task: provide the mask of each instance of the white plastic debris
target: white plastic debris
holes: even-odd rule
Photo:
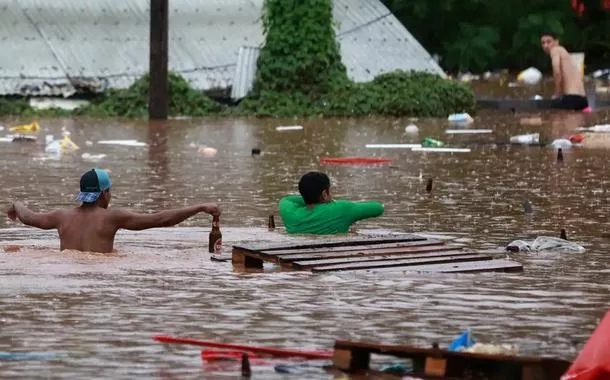
[[[557,139],[552,142],[552,144],[551,144],[554,149],[569,149],[573,147],[573,143],[568,139],[561,138],[563,139]]]
[[[276,130],[279,131],[287,131],[302,130],[303,128],[304,127],[299,125],[296,125],[292,126],[280,126],[276,127]]]
[[[98,162],[102,160],[102,159],[106,157],[106,154],[97,154],[83,153],[81,156],[81,157],[84,161],[91,162]]]
[[[147,145],[146,143],[131,139],[126,139],[128,140],[106,140],[98,141],[98,144],[112,145],[129,146],[138,147],[142,147]]]
[[[86,142],[85,140],[85,144],[88,148],[89,147],[93,146],[93,142],[89,140],[87,140]]]
[[[405,133],[410,134],[417,134],[419,131],[419,129],[416,125],[412,124],[411,124],[406,127],[405,128]]]
[[[531,67],[525,70],[524,70],[518,75],[517,80],[520,82],[525,83],[529,85],[533,85],[537,84],[541,81],[542,77],[542,73],[537,68]]]
[[[455,114],[452,114],[448,116],[448,120],[450,123],[459,124],[469,124],[473,122],[475,120],[467,113],[459,113]]]
[[[446,148],[438,147],[415,147],[417,148],[412,148],[412,151],[430,152],[434,152],[449,153],[471,152],[471,148],[454,148],[444,147]]]
[[[492,133],[492,129],[448,129],[444,132],[447,134],[485,134]]]
[[[421,144],[366,144],[365,148],[373,148],[392,149],[411,149],[421,147]]]
[[[535,144],[539,144],[540,133],[534,133],[532,134],[528,134],[513,136],[510,139],[510,143],[515,144],[524,144],[528,145]]]
[[[589,127],[579,128],[576,130],[581,131],[586,131],[595,132],[606,133],[610,132],[610,124],[604,124],[602,125],[596,125]]]
[[[217,153],[217,149],[211,147],[203,146],[198,148],[198,153],[204,156],[205,157],[212,157],[216,155]]]
[[[578,244],[573,242],[558,238],[545,236],[539,236],[532,242],[521,240],[514,241],[508,244],[508,247],[517,247],[513,250],[521,252],[541,252],[545,251],[552,252],[579,253],[585,252],[585,248]]]
[[[533,100],[543,100],[543,97],[540,95],[535,95],[533,98]]]

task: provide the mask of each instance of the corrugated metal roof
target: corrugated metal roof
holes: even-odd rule
[[[76,79],[85,80],[98,90],[127,87],[148,70],[149,38],[149,0],[118,1],[114,0],[4,0],[0,11],[0,94],[69,95],[83,85],[74,83]],[[198,89],[228,88],[237,79],[236,94],[241,94],[251,86],[257,46],[263,42],[260,18],[263,0],[171,0],[170,4],[169,67],[187,78]],[[426,70],[443,73],[429,55],[378,0],[335,0],[334,16],[338,22],[338,37],[349,76],[358,81],[371,80],[377,73],[399,69]],[[252,47],[242,51],[244,61],[240,61],[240,49],[245,46]]]
[[[232,84],[231,97],[233,99],[240,99],[245,97],[251,90],[254,83],[256,72],[256,64],[259,56],[260,50],[258,47],[240,47],[235,74]]]

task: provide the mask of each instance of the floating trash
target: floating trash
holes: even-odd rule
[[[303,128],[303,126],[297,125],[293,126],[280,126],[276,127],[276,130],[279,131],[287,131],[302,130]]]
[[[454,148],[444,147],[446,148],[440,147],[421,147],[417,148],[413,148],[412,151],[429,152],[450,153],[461,153],[471,152],[471,148]]]
[[[405,129],[405,133],[410,134],[416,134],[419,132],[419,128],[415,125],[413,124],[409,124]]]
[[[110,145],[130,146],[137,147],[142,147],[147,145],[146,143],[131,139],[128,139],[124,140],[104,140],[96,142],[99,144]]]
[[[365,147],[368,148],[375,148],[394,149],[410,149],[419,147],[423,146],[420,144],[366,144]]]
[[[475,120],[467,113],[459,113],[455,114],[452,114],[448,116],[448,120],[450,123],[465,124],[469,124],[473,122]]]
[[[610,124],[605,124],[601,125],[596,125],[589,127],[585,127],[575,129],[578,131],[582,131],[597,132],[606,133],[610,132]]]
[[[217,153],[217,149],[210,147],[203,146],[198,148],[198,153],[204,156],[205,157],[212,157],[216,155]]]
[[[554,149],[568,149],[573,147],[573,143],[568,139],[557,139],[553,141],[551,145]]]
[[[29,124],[20,125],[13,127],[12,127],[8,130],[12,132],[25,133],[37,133],[40,129],[40,127],[38,123],[34,121],[35,122],[33,122]]]
[[[533,85],[537,84],[541,81],[542,77],[542,73],[537,68],[531,67],[519,73],[519,74],[517,78],[518,81],[529,85]]]
[[[507,249],[508,251],[519,252],[541,252],[545,251],[554,252],[579,253],[585,252],[585,248],[578,244],[570,241],[554,237],[540,236],[533,241],[516,240],[508,244]]]
[[[98,162],[100,161],[108,155],[104,154],[97,154],[83,153],[81,156],[81,157],[84,161],[91,162]]]
[[[531,134],[527,134],[514,136],[510,137],[510,143],[515,144],[521,144],[528,145],[539,144],[540,142],[540,134],[538,133],[535,133]]]
[[[422,141],[421,146],[426,147],[441,147],[446,144],[443,143],[445,142],[428,137]]]
[[[447,134],[486,134],[494,132],[490,129],[449,129],[444,132]]]

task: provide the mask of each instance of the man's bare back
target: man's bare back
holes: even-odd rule
[[[559,94],[556,88],[555,94],[556,96],[567,95],[576,95],[585,96],[584,83],[579,69],[574,60],[563,46],[559,46],[552,47],[550,54],[553,66],[554,75],[560,76],[561,90]]]
[[[541,45],[543,50],[550,56],[553,69],[554,91],[552,108],[577,111],[584,110],[588,107],[588,101],[585,95],[585,91],[583,79],[580,71],[576,63],[564,47],[560,45],[557,36],[552,33],[545,32],[541,34]]]
[[[112,193],[110,191],[111,183],[106,171],[95,169],[81,176],[81,192],[76,198],[84,202],[81,206],[69,209],[58,210],[46,213],[37,213],[30,210],[20,202],[14,202],[6,213],[11,220],[19,219],[23,224],[43,229],[57,229],[60,237],[60,250],[66,249],[105,253],[113,252],[115,234],[119,229],[140,230],[158,227],[167,227],[175,225],[196,214],[202,212],[215,216],[221,215],[219,207],[213,203],[207,203],[181,208],[145,214],[119,209],[108,209]]]

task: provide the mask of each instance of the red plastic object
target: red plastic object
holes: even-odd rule
[[[591,113],[592,111],[591,107],[587,107],[583,109],[582,112],[585,113]]]
[[[570,368],[561,378],[561,380],[610,380],[610,312],[607,312],[604,318],[593,333]]]
[[[201,350],[201,356],[202,360],[207,361],[232,360],[241,360],[244,353],[244,351],[237,351],[231,350],[233,351],[217,350]],[[249,359],[256,359],[260,357],[257,354],[249,352],[248,355]]]
[[[572,143],[578,144],[583,142],[584,140],[584,135],[582,134],[576,134],[569,136],[568,140],[569,139]]]
[[[332,158],[327,157],[323,158],[320,158],[320,164],[353,164],[362,165],[381,164],[388,163],[393,161],[389,159],[366,157],[342,157]]]
[[[199,340],[187,338],[182,338],[159,335],[152,338],[155,340],[163,343],[186,344],[224,349],[243,351],[248,353],[252,352],[260,354],[265,354],[278,357],[298,357],[308,359],[331,359],[334,354],[330,351],[305,351],[255,346],[240,345],[234,344],[220,343],[211,341]]]

